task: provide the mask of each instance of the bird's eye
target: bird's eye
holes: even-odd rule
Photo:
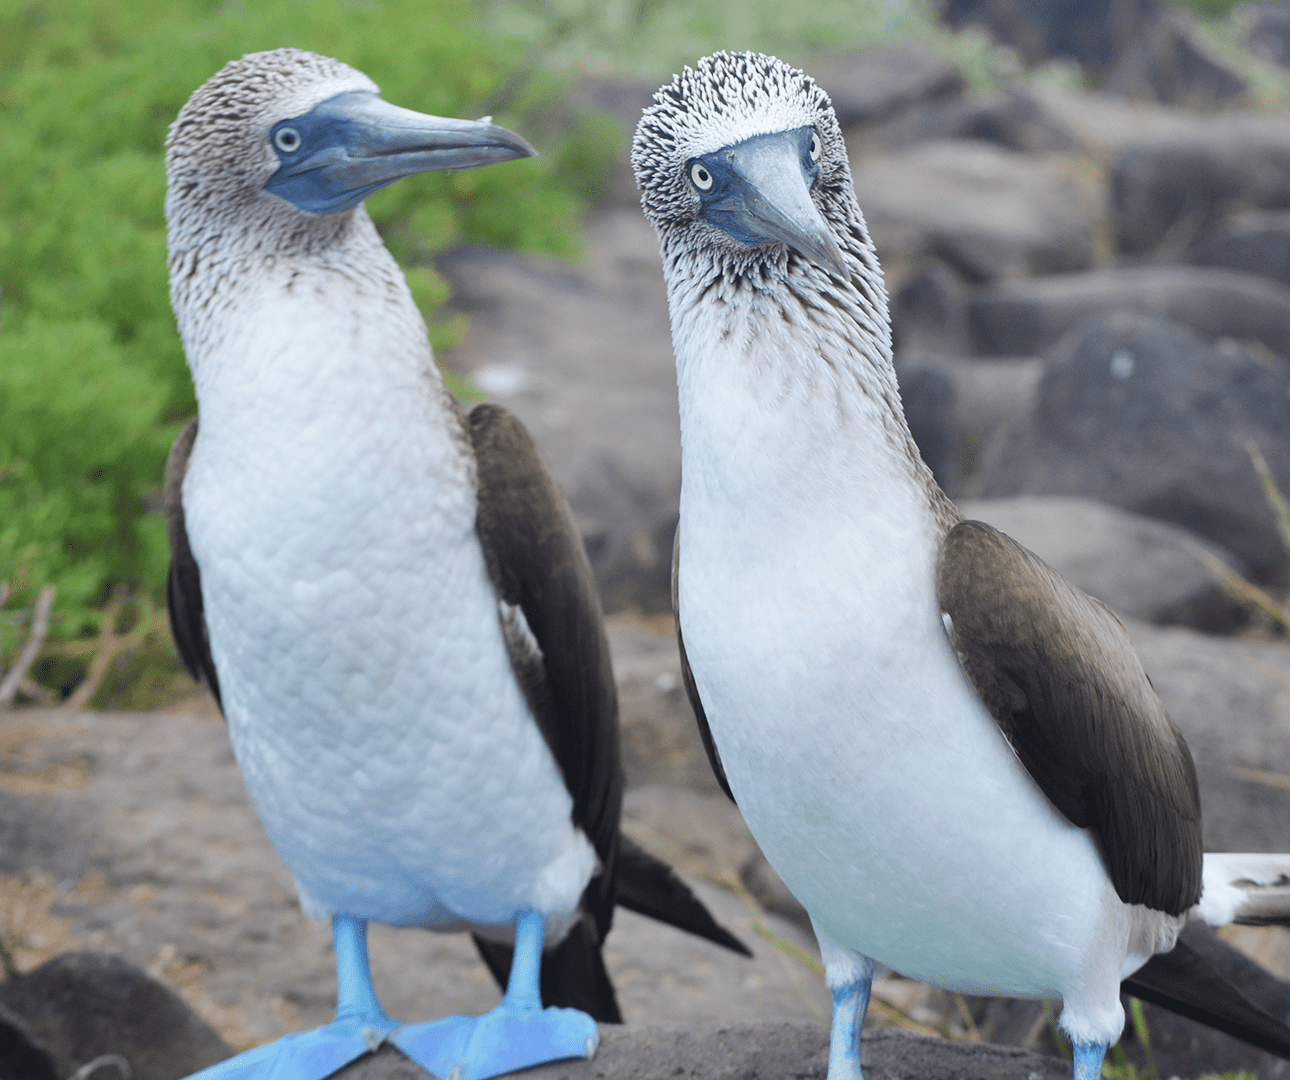
[[[714,181],[713,177],[707,168],[700,163],[695,162],[691,167],[690,176],[693,183],[700,191],[709,191],[713,187]]]
[[[812,132],[810,145],[808,153],[811,161],[816,163],[820,160],[822,148],[820,139],[818,133]]]
[[[300,147],[302,141],[299,132],[291,127],[283,127],[274,134],[274,143],[277,149],[285,153],[292,153]]]

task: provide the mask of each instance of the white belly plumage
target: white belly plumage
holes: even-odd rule
[[[681,602],[687,650],[729,781],[750,828],[776,869],[826,933],[837,943],[908,975],[961,991],[1026,996],[1055,996],[1079,981],[1089,943],[1108,917],[1105,876],[1089,836],[1060,817],[1025,774],[984,710],[967,699],[970,689],[948,678],[950,660],[934,647],[899,658],[888,651],[868,682],[863,673],[875,659],[862,650],[795,643],[818,664],[802,670],[730,627],[770,627],[766,618],[742,612],[720,622],[714,604]],[[910,680],[898,702],[889,692],[891,679]],[[709,672],[738,672],[736,678],[713,677]],[[737,668],[729,667],[729,654],[742,656]],[[853,612],[852,632],[864,613]]]
[[[558,941],[596,864],[594,850],[571,820],[572,800],[510,669],[493,591],[474,531],[474,491],[443,463],[446,436],[421,447],[374,432],[371,418],[351,430],[320,433],[292,445],[211,447],[202,428],[183,490],[190,540],[200,565],[206,618],[234,750],[263,825],[296,879],[304,907],[314,918],[343,914],[399,925],[505,927],[525,907],[553,916],[550,939]],[[353,437],[370,445],[355,453]]]
[[[936,546],[916,511],[892,510],[890,528],[856,529],[840,509],[777,520],[772,512],[741,516],[696,484],[682,495],[679,613],[686,650],[731,789],[759,845],[832,945],[954,991],[1024,997],[1062,997],[1083,1007],[1091,1031],[1119,1031],[1118,984],[1141,933],[1159,922],[1118,901],[1091,837],[1061,816],[1027,775],[963,675],[941,624],[933,589]]]

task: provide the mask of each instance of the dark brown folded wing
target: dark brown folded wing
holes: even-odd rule
[[[194,679],[206,682],[219,704],[220,692],[205,622],[199,569],[188,543],[182,499],[182,487],[189,459],[198,429],[198,418],[194,417],[179,432],[167,459],[163,493],[163,509],[172,557],[167,586],[167,602],[173,639],[182,662]]]
[[[596,586],[573,515],[551,471],[525,429],[509,411],[494,405],[479,405],[467,418],[478,467],[478,532],[499,600],[521,609],[541,656],[512,645],[513,664],[536,720],[561,770],[574,801],[573,820],[587,835],[600,858],[602,870],[584,898],[603,936],[610,925],[623,783],[620,752],[617,696]]]
[[[683,683],[695,717],[703,746],[714,774],[722,790],[732,802],[736,802],[730,788],[719,753],[716,747],[687,657],[684,645],[679,608],[678,581],[680,528],[679,523],[674,538],[674,546],[672,568],[672,604],[677,630],[677,637]]]
[[[1120,899],[1174,914],[1188,910],[1200,897],[1202,857],[1199,794],[1193,761],[1181,734],[1155,694],[1121,623],[1107,607],[1073,587],[1029,551],[987,524],[967,520],[950,529],[943,546],[938,575],[939,604],[950,620],[950,636],[971,682],[1021,761],[1049,799],[1073,823],[1092,831]]]

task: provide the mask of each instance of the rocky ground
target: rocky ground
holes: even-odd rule
[[[74,949],[102,950],[123,957],[173,989],[234,1050],[328,1020],[335,988],[328,931],[304,918],[294,900],[290,878],[264,837],[242,787],[222,722],[209,699],[198,696],[177,709],[151,713],[77,713],[29,709],[0,727],[0,922],[22,971]],[[781,1029],[822,1049],[830,999],[815,969],[815,949],[799,908],[761,859],[736,810],[715,788],[681,691],[676,647],[662,620],[619,615],[609,623],[621,691],[628,777],[624,828],[679,869],[719,918],[753,948],[756,957],[746,960],[627,912],[619,912],[605,952],[629,1028],[607,1036],[606,1049],[665,1038],[654,1026],[671,1024],[669,1040],[697,1040],[696,1031],[755,1030],[777,1047]],[[1201,776],[1208,848],[1252,850],[1283,847],[1290,798],[1290,646],[1225,639],[1135,622],[1133,636],[1156,685],[1193,746]],[[377,989],[391,1014],[412,1018],[484,1010],[498,994],[466,938],[373,926],[371,946]],[[877,985],[870,1027],[893,1026],[963,1044],[992,1040],[1048,1051],[1047,1023],[1038,1007],[955,999],[929,987],[890,975]],[[16,1013],[46,1045],[64,1045],[63,1020],[47,1016],[43,994],[16,981],[0,985],[0,1008]],[[1290,931],[1243,928],[1223,935],[1270,970],[1290,978]],[[1156,1055],[1184,1076],[1195,1075],[1197,1028],[1152,1016]],[[1261,1065],[1265,1078],[1280,1074],[1271,1062],[1229,1040],[1212,1040],[1203,1063],[1226,1067]],[[112,1034],[58,1061],[61,1077],[99,1053],[135,1051]],[[156,1072],[135,1068],[135,1077],[183,1075],[184,1068],[165,1071],[192,1042],[160,1056]],[[975,1059],[943,1059],[948,1077]],[[701,1041],[719,1064],[725,1051],[706,1037]]]
[[[905,405],[924,455],[965,510],[1010,532],[1127,617],[1150,676],[1192,745],[1201,779],[1207,849],[1288,850],[1290,832],[1290,643],[1215,584],[1216,567],[1253,578],[1277,595],[1290,581],[1290,560],[1247,453],[1253,442],[1290,489],[1290,186],[1290,119],[1241,111],[1217,117],[1039,86],[972,96],[953,67],[928,52],[901,48],[821,61],[818,71],[845,122],[857,188],[888,273]],[[470,322],[464,343],[444,359],[522,417],[568,491],[603,589],[623,707],[627,832],[677,866],[717,915],[756,951],[749,961],[621,911],[605,950],[628,1026],[608,1032],[595,1062],[547,1068],[542,1076],[823,1076],[829,1003],[807,924],[710,776],[682,690],[667,604],[680,463],[670,339],[657,249],[621,162],[612,190],[586,222],[586,255],[569,263],[470,246],[440,261]],[[0,1015],[47,1048],[37,1064],[0,1043],[0,1076],[66,1076],[102,1053],[126,1054],[139,1080],[170,1080],[211,1059],[326,1020],[335,995],[328,931],[306,921],[246,799],[217,710],[201,695],[158,713],[92,713],[27,708],[0,720],[0,925],[21,976],[0,984]],[[876,986],[865,1062],[869,1077],[1058,1076],[1047,1021],[1041,1007],[960,998],[890,975]],[[416,1018],[489,1008],[498,995],[467,939],[376,927],[371,942],[377,989],[393,1015]],[[1271,1011],[1290,1018],[1289,940],[1282,929],[1239,929],[1197,940]],[[1287,1074],[1286,1064],[1148,1009],[1159,1076],[1248,1067],[1266,1079]],[[585,98],[634,118],[653,86],[605,81],[586,84]],[[152,1027],[110,1019],[103,986],[133,986]],[[387,1050],[351,1070],[353,1076],[409,1077],[411,1067]]]

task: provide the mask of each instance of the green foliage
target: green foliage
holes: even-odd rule
[[[1192,11],[1200,15],[1210,17],[1224,17],[1228,15],[1238,6],[1246,2],[1246,0],[1173,0],[1178,6]]]
[[[601,66],[662,78],[715,49],[769,51],[795,61],[814,51],[935,36],[923,0],[816,0],[808,8],[775,0],[487,0],[482,4],[489,26],[503,29],[528,44],[532,64],[542,58],[550,65],[574,69]]]
[[[164,529],[158,515],[140,512],[155,499],[173,429],[162,422],[167,388],[146,369],[130,364],[126,346],[114,341],[107,321],[85,317],[54,322],[28,317],[18,329],[6,329],[0,337],[0,565],[16,596],[31,596],[45,583],[56,582],[63,619],[55,628],[67,636],[96,626],[95,609],[107,580],[160,582],[164,574],[167,556]]]
[[[371,74],[391,102],[439,115],[478,116],[505,82],[518,105],[532,104],[534,80],[514,77],[523,51],[517,42],[485,35],[466,0],[257,0],[252,4],[212,0],[0,0],[0,155],[7,165],[0,200],[0,579],[13,582],[9,611],[30,607],[42,584],[58,585],[54,639],[92,632],[102,603],[117,583],[159,598],[167,559],[158,495],[167,448],[180,421],[196,409],[191,384],[169,306],[165,252],[163,144],[169,124],[193,90],[231,59],[248,52],[291,44],[338,57]],[[371,198],[368,208],[400,262],[414,266],[412,286],[438,346],[460,338],[464,324],[438,316],[448,289],[433,271],[415,266],[463,238],[562,254],[575,250],[575,213],[589,190],[569,161],[602,160],[616,148],[577,133],[568,145],[543,145],[543,157],[475,172],[412,177]],[[523,116],[511,115],[510,124],[524,131]],[[560,89],[548,78],[544,93]]]

